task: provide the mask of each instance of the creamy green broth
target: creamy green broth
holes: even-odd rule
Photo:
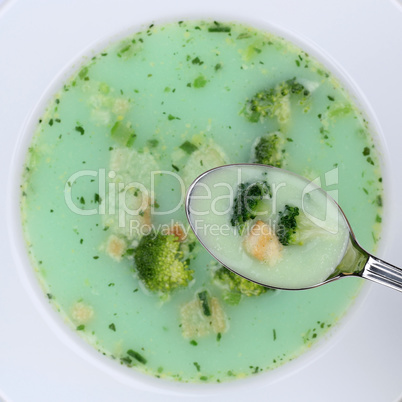
[[[257,165],[234,165],[219,169],[213,170],[199,179],[189,194],[189,219],[196,234],[206,248],[223,264],[249,279],[268,286],[289,289],[300,289],[314,286],[323,282],[331,276],[345,253],[349,238],[348,226],[336,204],[320,189],[307,180],[283,170]],[[242,183],[257,183],[267,183],[271,192],[261,201],[255,218],[250,220],[242,232],[231,224],[231,218],[236,207],[234,200],[238,197],[239,187]],[[306,217],[307,228],[312,234],[302,241],[283,246],[275,233],[280,230],[280,214],[287,205],[298,208],[299,213]]]
[[[338,81],[320,64],[301,49],[278,37],[243,25],[195,21],[152,26],[108,47],[92,58],[84,61],[78,73],[65,82],[49,102],[37,126],[27,157],[21,188],[22,220],[31,261],[50,303],[61,313],[67,324],[103,354],[122,364],[158,377],[186,382],[219,382],[243,377],[272,369],[299,356],[333,327],[349,308],[362,285],[358,279],[349,279],[304,292],[270,291],[258,296],[243,296],[234,303],[224,296],[228,293],[211,278],[218,265],[200,245],[193,242],[186,252],[195,277],[188,287],[176,289],[169,297],[148,291],[137,277],[133,256],[143,229],[149,220],[155,228],[175,222],[187,223],[182,202],[187,186],[203,171],[227,163],[250,162],[253,145],[258,137],[276,131],[285,139],[284,168],[320,181],[320,185],[338,199],[362,245],[369,250],[374,250],[379,237],[382,200],[381,174],[376,150],[364,119]],[[294,77],[310,92],[307,97],[285,96],[273,115],[249,120],[245,104],[259,91],[273,88]],[[188,306],[196,305],[199,290],[207,290],[219,308],[222,325],[211,326],[206,320],[202,331],[195,333],[185,330],[183,316]],[[122,193],[126,206],[138,211],[130,216],[118,202]],[[166,171],[155,175],[153,187],[150,171]],[[148,196],[138,200],[137,190]],[[132,182],[138,183],[129,189],[123,186]],[[182,177],[182,185],[173,173]]]

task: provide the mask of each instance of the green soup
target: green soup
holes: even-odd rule
[[[298,47],[281,38],[240,24],[196,21],[153,26],[110,46],[84,63],[78,73],[64,83],[48,103],[35,132],[28,152],[22,184],[21,206],[25,236],[32,263],[49,301],[60,313],[70,327],[108,358],[153,376],[185,382],[217,382],[244,377],[275,368],[302,354],[333,327],[351,305],[361,286],[360,279],[348,279],[312,290],[298,292],[272,291],[243,294],[217,283],[213,274],[220,267],[189,233],[183,244],[185,263],[194,272],[188,286],[180,286],[170,294],[150,291],[139,277],[135,261],[138,246],[149,231],[170,230],[180,224],[188,231],[182,202],[187,187],[203,171],[223,164],[253,161],[253,145],[262,136],[273,133],[282,139],[282,149],[276,160],[283,167],[316,181],[338,199],[363,247],[375,250],[381,221],[382,187],[378,156],[365,120],[339,82],[319,63]]]

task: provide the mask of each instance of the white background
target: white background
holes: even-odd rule
[[[203,15],[229,15],[239,18],[243,16],[273,23],[300,34],[316,43],[341,64],[362,90],[373,109],[383,130],[389,152],[390,184],[392,199],[389,208],[391,218],[386,229],[387,243],[380,256],[402,267],[399,227],[402,222],[402,213],[398,209],[402,192],[398,187],[402,182],[402,123],[402,3],[398,0],[263,0],[231,1],[205,0],[197,2],[184,1],[74,0],[64,1],[38,0],[0,1],[0,178],[4,189],[9,178],[12,153],[24,121],[51,80],[79,53],[99,39],[136,24],[170,16]],[[120,383],[71,351],[54,334],[37,310],[23,285],[10,252],[10,237],[6,230],[6,201],[8,194],[3,190],[0,200],[1,225],[0,238],[2,261],[0,265],[0,399],[17,402],[26,401],[172,401],[207,400],[211,402],[224,400],[241,401],[254,397],[266,401],[397,401],[402,392],[402,294],[374,284],[363,304],[341,332],[337,343],[308,366],[294,365],[298,369],[287,374],[285,369],[276,382],[237,388],[217,394],[193,396],[167,395],[138,389]]]

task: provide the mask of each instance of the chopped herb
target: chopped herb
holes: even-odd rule
[[[96,194],[95,192],[94,197],[94,202],[100,204],[102,201],[102,199],[97,192]]]
[[[329,95],[327,96],[330,101],[335,101],[335,98],[332,96]]]
[[[115,286],[115,283],[111,282],[113,283],[109,283],[108,286],[108,287],[112,287]]]
[[[216,72],[217,71],[220,70],[222,68],[222,64],[221,63],[217,63],[214,68]]]
[[[81,237],[80,242],[80,244],[83,244],[83,240],[84,241]]]
[[[276,331],[277,330],[273,329],[273,338],[274,342],[276,339]]]
[[[205,381],[209,380],[208,379],[208,377],[206,376],[200,376],[200,380]]]
[[[188,154],[190,154],[197,150],[198,148],[197,146],[192,143],[188,141],[186,141],[182,144],[181,144],[179,148],[180,148]]]
[[[381,223],[382,221],[381,215],[380,217],[377,213],[376,220],[376,222]]]
[[[132,361],[133,360],[128,357],[124,357],[120,359],[121,361],[122,362],[128,365],[131,365]]]
[[[251,369],[253,369],[252,374],[257,374],[259,372],[259,368],[257,365],[256,367],[250,366]]]
[[[50,119],[48,123],[50,125],[48,126],[53,126],[53,119]]]
[[[364,156],[368,156],[370,153],[370,149],[369,147],[365,147],[363,150],[363,152],[362,152]]]
[[[169,113],[168,118],[169,121],[174,120],[182,120],[178,117],[174,116],[171,114],[170,115]]]
[[[198,292],[198,297],[201,302],[203,313],[206,316],[211,316],[211,311],[208,300],[208,296],[207,291],[203,291],[199,293]]]
[[[381,207],[382,206],[383,206],[382,196],[381,195],[377,195],[376,200],[377,205]]]
[[[196,57],[192,60],[192,64],[196,64],[200,65],[204,64],[204,62],[200,60],[198,56]]]
[[[191,345],[196,346],[199,344],[194,340],[191,340],[190,343]]]
[[[250,33],[246,32],[244,33],[242,33],[237,36],[237,39],[245,39],[251,37]]]
[[[150,139],[152,140],[148,140],[147,143],[149,147],[153,148],[157,147],[157,146],[159,142],[157,139]]]
[[[82,126],[77,126],[76,125],[75,130],[81,134],[82,135],[84,135],[85,131]]]
[[[117,53],[118,58],[119,57],[121,57],[123,53],[124,53],[130,50],[131,46],[131,44],[129,44],[125,46]]]
[[[95,260],[100,258],[98,257],[100,256],[93,256],[93,260],[94,258]]]
[[[179,170],[179,168],[175,165],[173,164],[171,165],[174,170],[178,172]]]
[[[216,340],[219,342],[221,339],[222,338],[222,334],[219,332],[217,335]]]
[[[109,330],[110,329],[115,332],[116,330],[115,324],[113,323],[112,322],[109,326]]]
[[[85,329],[85,325],[81,324],[82,325],[78,325],[76,328],[77,331],[81,331]]]
[[[363,191],[366,192],[364,193],[368,195],[368,190],[364,188],[363,187]]]
[[[193,363],[199,373],[201,367],[200,366],[197,362],[195,362]]]
[[[372,158],[370,157],[371,156],[367,157],[367,162],[374,166],[374,162]]]
[[[139,353],[131,349],[130,348],[127,352],[128,355],[134,358],[139,362],[143,364],[146,364],[147,362],[147,360]]]
[[[219,22],[215,21],[214,20],[214,25],[209,27],[208,28],[208,32],[226,33],[227,33],[231,32],[231,28],[228,26],[221,25]]]
[[[85,201],[84,197],[81,196],[80,199],[80,203],[83,205],[85,205]]]
[[[299,66],[300,68],[300,61],[296,59],[295,62],[298,68]]]
[[[84,79],[87,78],[88,71],[88,67],[83,67],[80,71],[78,75],[80,79]]]

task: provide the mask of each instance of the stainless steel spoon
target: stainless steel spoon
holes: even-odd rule
[[[342,258],[336,267],[334,267],[333,272],[325,281],[301,288],[290,288],[273,286],[268,283],[262,283],[249,277],[242,272],[241,274],[221,261],[219,253],[213,252],[205,246],[204,240],[195,226],[192,214],[192,205],[194,198],[194,190],[201,180],[205,180],[206,176],[216,173],[220,170],[232,167],[236,167],[240,168],[254,166],[263,166],[268,169],[279,169],[269,166],[254,164],[232,164],[218,167],[205,172],[196,179],[189,188],[187,193],[185,205],[187,218],[195,234],[201,243],[214,258],[221,264],[233,272],[247,279],[267,287],[279,289],[292,290],[302,290],[317,287],[341,278],[353,276],[368,279],[402,292],[402,269],[388,263],[374,256],[361,247],[355,237],[352,229],[344,213],[341,208],[324,190],[320,189],[326,196],[338,208],[346,223],[349,230],[349,239]],[[308,183],[312,183],[306,179],[291,172],[280,169],[288,174],[304,180]]]

